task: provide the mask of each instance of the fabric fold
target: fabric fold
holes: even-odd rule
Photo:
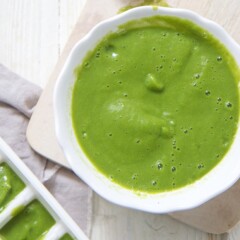
[[[16,153],[55,197],[88,236],[89,236],[91,225],[90,221],[92,212],[92,190],[84,183],[71,171],[49,161],[35,152],[33,150],[28,143],[26,137],[26,132],[29,120],[41,93],[41,88],[29,82],[10,71],[7,68],[0,64],[0,135],[6,142]]]

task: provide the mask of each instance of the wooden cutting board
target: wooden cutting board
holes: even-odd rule
[[[55,68],[44,91],[43,92],[28,126],[27,135],[28,140],[33,149],[42,155],[53,161],[66,167],[71,168],[66,160],[62,151],[57,142],[55,132],[53,110],[53,91],[56,80],[61,69],[70,51],[76,42],[82,38],[92,27],[102,20],[117,14],[118,10],[123,7],[129,5],[136,5],[142,2],[142,0],[133,1],[129,0],[87,0],[82,12],[74,29]],[[206,232],[215,233],[219,234],[227,231],[233,227],[240,219],[240,180],[232,188],[214,199],[197,208],[191,210],[170,214],[173,217],[188,224]],[[240,24],[240,0],[221,0],[223,1],[215,0],[168,0],[169,6],[190,9],[204,16],[217,22],[224,27],[235,40],[240,44],[240,36],[239,32]]]

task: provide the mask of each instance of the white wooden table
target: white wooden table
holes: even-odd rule
[[[42,87],[44,87],[55,65],[81,11],[85,0],[1,0],[0,13],[0,62],[25,78],[33,82]],[[240,240],[240,224],[236,226],[228,233],[221,235],[214,235],[201,232],[186,225],[178,222],[165,215],[155,215],[141,212],[120,207],[107,202],[98,196],[94,194],[93,203],[93,214],[91,235],[91,239],[110,240],[146,240],[150,239],[171,240]]]

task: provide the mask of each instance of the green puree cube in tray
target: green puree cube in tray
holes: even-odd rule
[[[43,206],[38,200],[33,200],[29,205],[25,207],[25,209],[15,217],[6,225],[0,230],[0,235],[1,235],[6,239],[14,240],[15,239],[25,239],[23,240],[37,239],[48,230],[55,224],[55,220],[53,218],[50,214]]]
[[[22,180],[18,177],[6,163],[1,163],[0,166],[0,212],[2,212],[5,206],[18,194],[24,189],[25,185]]]

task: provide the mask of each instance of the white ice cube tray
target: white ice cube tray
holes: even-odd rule
[[[0,137],[0,163],[6,162],[9,166],[20,178],[24,182],[26,186],[4,209],[0,214],[0,229],[8,222],[12,219],[12,212],[19,207],[25,206],[35,199],[39,200],[52,216],[55,220],[56,223],[52,226],[43,238],[45,240],[57,240],[67,233],[75,239],[80,240],[89,240],[84,233],[66,212],[56,200],[37,178],[22,161],[11,149]]]

